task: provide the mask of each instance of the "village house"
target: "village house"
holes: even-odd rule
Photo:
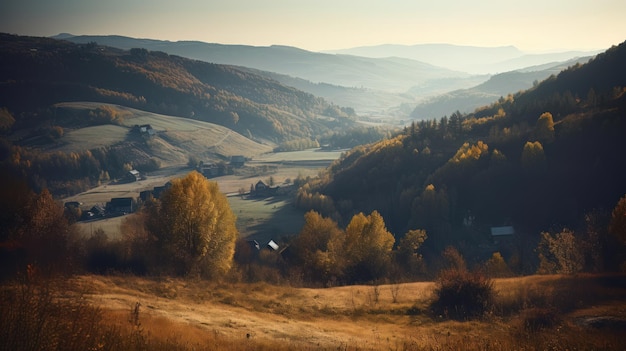
[[[268,197],[276,195],[276,194],[279,189],[279,187],[271,187],[263,182],[264,181],[260,180],[255,184],[254,189],[254,193],[250,195],[257,197]]]
[[[147,124],[146,125],[142,125],[139,127],[139,131],[142,136],[146,136],[151,137],[155,135],[156,135],[156,131],[153,129],[151,125]]]
[[[131,171],[127,172],[123,179],[124,181],[129,182],[133,182],[140,181],[141,179],[141,175],[139,171],[135,170],[129,170]]]
[[[107,213],[115,215],[121,215],[130,213],[134,212],[135,208],[135,200],[131,197],[125,197],[121,198],[112,198],[106,205],[106,209]]]
[[[219,176],[220,170],[217,164],[213,163],[201,163],[200,167],[199,168],[200,173],[204,175],[207,178],[211,178]]]

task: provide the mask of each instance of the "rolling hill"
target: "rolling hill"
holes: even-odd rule
[[[251,156],[270,150],[279,143],[295,139],[312,138],[354,126],[356,115],[352,109],[338,106],[307,93],[281,84],[275,80],[237,67],[213,64],[141,49],[127,51],[93,44],[77,44],[48,38],[28,37],[0,34],[0,130],[0,163],[5,171],[27,180],[33,189],[49,188],[55,194],[71,194],[82,191],[101,181],[122,176],[129,166],[149,172],[163,166],[186,163],[190,155],[202,160],[227,161],[231,155]],[[146,138],[133,132],[135,125],[150,124],[156,132],[156,137]]]
[[[351,124],[354,114],[352,110],[333,105],[310,94],[282,85],[276,81],[235,67],[207,63],[143,49],[135,49],[128,51],[90,44],[81,45],[47,38],[21,37],[1,34],[0,42],[3,47],[0,57],[0,106],[7,107],[18,119],[15,127],[21,126],[24,118],[29,118],[28,124],[32,126],[36,115],[38,119],[44,118],[45,112],[53,103],[69,101],[93,101],[123,105],[152,112],[189,118],[223,125],[249,137],[278,142],[295,138],[309,137]]]
[[[201,121],[152,113],[121,106],[88,102],[56,103],[57,115],[68,114],[78,114],[96,110],[105,106],[115,110],[124,116],[122,125],[112,125],[108,124],[68,130],[48,151],[75,152],[123,144],[129,149],[145,143],[132,143],[129,137],[132,127],[136,125],[150,125],[156,133],[155,137],[151,138],[148,147],[148,157],[157,157],[165,166],[186,164],[190,154],[201,160],[209,161],[228,160],[230,156],[237,155],[251,157],[273,150],[270,145],[261,144],[247,138],[223,126]],[[136,164],[138,160],[127,160]]]
[[[312,52],[293,47],[284,46],[254,47],[256,46],[215,44],[193,41],[181,41],[175,42],[114,36],[80,36],[62,35],[62,39],[83,44],[91,42],[127,50],[134,48],[142,48],[214,63],[242,66],[297,77],[316,83],[324,83],[347,87],[365,88],[393,92],[403,92],[413,86],[429,80],[454,77],[465,78],[468,74],[439,67],[414,60],[396,57],[382,58],[370,58],[351,55],[338,55]]]

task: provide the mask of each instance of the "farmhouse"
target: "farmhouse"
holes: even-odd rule
[[[125,175],[124,180],[125,181],[129,182],[133,182],[141,180],[141,175],[139,171],[135,170],[131,170]]]
[[[220,170],[217,164],[213,163],[202,163],[199,168],[200,168],[200,173],[204,175],[206,178],[210,178],[214,177],[219,176]]]
[[[111,214],[116,214],[120,215],[134,212],[135,206],[133,197],[125,197],[123,198],[112,198],[106,205],[106,211]]]
[[[266,184],[261,180],[259,180],[254,187],[254,194],[250,194],[256,197],[268,197],[276,195],[277,191],[278,191],[279,187],[271,187]]]
[[[171,186],[171,182],[168,182],[162,186],[158,186],[153,188],[152,195],[155,199],[159,199],[164,191],[170,188]]]

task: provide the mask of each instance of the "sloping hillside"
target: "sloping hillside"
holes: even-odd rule
[[[449,114],[454,111],[459,111],[463,113],[469,113],[480,107],[490,103],[501,97],[531,88],[535,84],[553,75],[556,75],[570,66],[584,63],[589,61],[592,57],[584,57],[557,64],[553,63],[551,64],[527,68],[495,75],[488,80],[471,88],[452,91],[434,97],[422,103],[418,104],[412,112],[411,117],[415,119],[426,119],[437,118]]]
[[[143,49],[124,51],[91,43],[82,45],[46,38],[23,37],[1,34],[0,73],[0,106],[8,108],[17,118],[16,127],[46,123],[53,118],[47,110],[54,103],[69,101],[93,101],[119,104],[152,112],[189,118],[224,125],[248,136],[277,141],[309,137],[351,124],[355,113],[350,109],[342,109],[310,94],[282,85],[275,81],[232,66],[216,65]]]
[[[149,139],[148,147],[142,146],[149,152],[148,157],[155,157],[161,160],[165,166],[186,164],[190,155],[202,160],[227,160],[230,156],[239,155],[250,157],[272,151],[272,145],[261,144],[251,140],[225,127],[210,123],[183,118],[157,114],[116,105],[84,102],[62,103],[55,105],[58,114],[69,113],[75,114],[108,106],[124,116],[121,126],[109,125],[102,125],[70,130],[50,149],[67,153],[95,149],[101,147],[109,147],[117,144],[124,143],[130,147],[134,145],[129,139],[132,127],[136,125],[150,125],[156,133],[155,137]]]
[[[407,230],[419,228],[428,231],[427,246],[436,253],[447,245],[459,245],[476,251],[489,237],[489,227],[510,224],[519,230],[523,242],[533,243],[541,231],[556,228],[579,226],[585,214],[596,209],[611,209],[626,192],[623,176],[625,171],[622,151],[626,146],[626,122],[623,117],[626,112],[626,42],[582,65],[576,65],[530,90],[501,99],[470,114],[453,113],[451,117],[415,123],[395,138],[352,150],[330,168],[329,173],[321,182],[308,184],[308,196],[300,196],[302,206],[322,211],[337,218],[349,218],[353,213],[379,211],[392,232],[401,237]],[[324,200],[323,206],[316,206],[310,197]]]

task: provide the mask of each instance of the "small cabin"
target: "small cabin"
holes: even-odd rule
[[[203,163],[200,167],[200,173],[202,174],[207,178],[211,178],[219,176],[220,170],[217,164],[213,163]]]
[[[124,180],[126,180],[128,182],[133,182],[140,181],[141,179],[141,175],[139,171],[135,170],[131,170],[125,175]]]
[[[146,135],[150,137],[156,135],[156,131],[153,129],[151,125],[147,124],[143,125],[142,124],[139,128],[139,131],[141,135]]]
[[[107,204],[106,208],[107,212],[114,214],[126,214],[134,212],[135,206],[133,197],[125,197],[123,198],[112,198]]]

